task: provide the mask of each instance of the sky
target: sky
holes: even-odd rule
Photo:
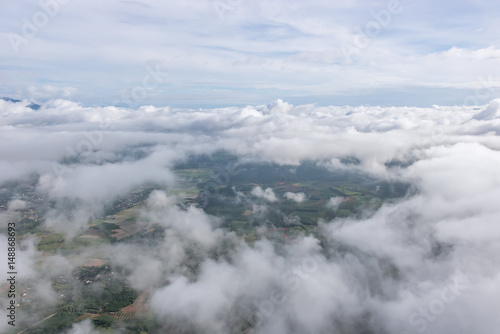
[[[477,0],[438,1],[424,0],[351,1],[217,0],[156,1],[151,0],[125,1],[28,0],[24,1],[2,1],[0,15],[0,95],[39,102],[62,98],[94,106],[116,105],[130,107],[145,105],[197,108],[265,104],[280,99],[293,104],[413,106],[452,105],[483,105],[500,95],[500,48],[498,35],[500,7],[495,1]]]

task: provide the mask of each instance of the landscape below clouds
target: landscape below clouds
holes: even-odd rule
[[[147,106],[131,109],[116,107],[88,107],[70,100],[52,100],[34,109],[30,101],[0,101],[0,190],[1,200],[0,223],[3,230],[27,208],[43,211],[43,224],[37,229],[49,229],[69,240],[88,232],[90,222],[112,215],[107,213],[112,203],[145,187],[155,186],[134,210],[137,227],[148,231],[158,226],[163,233],[153,242],[105,243],[83,250],[81,256],[105,257],[132,289],[147,293],[147,306],[153,313],[161,333],[407,333],[496,333],[500,320],[496,315],[500,305],[500,206],[500,99],[483,106],[386,107],[293,105],[279,99],[267,105],[210,109],[183,109]],[[333,196],[321,207],[336,214],[315,220],[313,229],[292,235],[275,233],[304,223],[304,217],[286,213],[283,207],[303,207],[320,195],[298,182],[273,187],[267,182],[253,182],[250,189],[236,187],[238,181],[256,168],[274,168],[284,181],[297,175],[306,167],[321,174],[320,182],[343,175],[365,180],[366,191],[337,197]],[[77,260],[68,261],[63,249],[46,252],[39,247],[40,236],[34,230],[19,240],[19,278],[28,280],[39,274],[47,292],[43,299],[55,304],[50,278],[73,270]],[[229,162],[211,169],[212,186],[194,194],[209,204],[186,205],[177,189],[183,189],[187,176],[179,172],[180,167],[205,158],[209,165],[221,155],[231,157]],[[228,205],[249,207],[253,221],[252,241],[236,228],[227,228],[225,215],[209,211],[211,204],[226,200]],[[365,202],[355,215],[341,215],[338,208],[359,198]],[[93,333],[97,330],[90,321],[75,323],[68,333]],[[376,203],[382,185],[389,185],[389,192],[398,194]],[[7,234],[0,235],[0,249],[7,249]],[[374,200],[364,201],[362,193],[373,194]],[[0,258],[0,268],[7,268],[7,258]],[[0,302],[4,320],[6,300]],[[279,227],[272,218],[281,216]],[[123,227],[123,234],[134,232]],[[3,320],[0,330],[8,328]],[[185,168],[184,173],[198,172]]]

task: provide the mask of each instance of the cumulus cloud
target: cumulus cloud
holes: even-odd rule
[[[220,223],[219,218],[205,214],[202,210],[193,206],[184,209],[179,207],[175,197],[167,196],[164,191],[154,190],[146,201],[146,207],[139,214],[139,218],[151,226],[158,226],[165,230],[158,245],[153,249],[141,247],[134,245],[119,245],[109,250],[115,263],[129,269],[128,280],[134,288],[142,290],[153,290],[164,285],[172,276],[184,274],[191,278],[193,267],[204,261],[210,253],[216,252],[221,254],[220,245],[225,243],[227,246],[240,243],[232,233],[225,233],[217,227]]]
[[[256,197],[265,199],[265,200],[270,202],[274,202],[278,201],[278,199],[275,194],[273,190],[270,188],[266,188],[264,191],[260,186],[256,186],[258,187],[253,188],[252,192],[250,193]]]
[[[66,334],[95,334],[99,332],[93,327],[91,320],[85,320],[78,323],[75,323],[72,327]]]
[[[292,200],[298,203],[300,203],[306,200],[306,198],[307,198],[305,194],[301,192],[299,193],[285,192],[284,195],[284,197],[290,200]]]
[[[485,109],[478,113],[473,116],[473,119],[478,120],[490,120],[495,118],[499,116],[500,104],[500,99],[496,99],[490,102],[490,103]]]
[[[252,327],[255,333],[412,333],[421,331],[451,333],[467,328],[471,332],[492,334],[500,325],[498,317],[488,316],[500,306],[498,253],[500,249],[499,208],[500,130],[497,99],[485,106],[415,108],[294,105],[280,101],[266,105],[194,110],[163,108],[132,109],[112,107],[85,107],[72,101],[56,100],[42,106],[35,117],[26,103],[0,101],[0,164],[6,168],[2,178],[2,224],[36,206],[22,195],[32,190],[34,199],[44,202],[45,227],[72,235],[87,227],[90,218],[102,215],[107,204],[141,186],[155,186],[138,211],[137,225],[159,229],[156,241],[143,244],[118,243],[98,247],[120,271],[133,288],[150,292],[150,306],[164,332],[228,333]],[[237,200],[247,206],[255,226],[255,239],[250,243],[224,227],[224,217],[216,217],[195,206],[181,205],[179,199],[167,191],[182,184],[183,180],[175,176],[174,166],[194,154],[203,154],[208,158],[219,149],[231,153],[240,164],[253,163],[266,167],[278,165],[298,176],[303,165],[326,168],[321,179],[354,177],[365,185],[393,181],[411,184],[411,191],[399,199],[391,198],[369,212],[345,218],[322,219],[312,233],[300,227],[301,221],[293,212],[286,215],[273,209],[282,188],[248,187],[246,194],[238,190]],[[43,255],[36,249],[37,239],[26,238],[18,254],[22,279],[34,279],[40,271],[46,276],[71,274],[72,263],[61,254]],[[75,323],[71,333],[93,333],[91,322]],[[306,201],[306,193],[286,191],[282,197],[297,202]],[[283,229],[268,227],[269,215],[282,217]],[[332,197],[326,205],[335,211],[342,202],[343,197]],[[44,298],[51,302],[54,296],[42,280],[37,288],[48,290]],[[296,230],[296,235],[284,238],[281,230]],[[7,238],[2,234],[0,248],[7,248]],[[229,182],[238,176],[226,171]],[[274,179],[285,178],[280,174],[271,174]]]
[[[327,202],[326,206],[331,209],[337,209],[342,202],[343,202],[343,198],[341,197],[333,197]]]

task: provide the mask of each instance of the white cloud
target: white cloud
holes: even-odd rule
[[[56,16],[39,29],[35,37],[20,45],[17,55],[9,42],[8,33],[22,35],[22,18],[31,18],[43,9],[36,3],[12,2],[0,14],[6,23],[0,47],[0,57],[5,67],[0,76],[1,90],[16,97],[48,99],[71,97],[92,105],[109,103],[120,98],[122,91],[129,95],[135,86],[141,87],[147,61],[163,58],[168,75],[155,89],[149,90],[144,98],[145,104],[197,106],[260,103],[280,97],[305,103],[318,102],[318,97],[327,104],[377,104],[381,101],[395,101],[387,97],[405,93],[410,88],[441,87],[449,94],[433,94],[436,89],[418,90],[410,94],[415,102],[425,105],[450,103],[461,104],[465,92],[453,86],[477,81],[478,76],[498,76],[499,48],[497,41],[498,22],[484,18],[498,15],[498,8],[488,3],[460,0],[455,7],[443,2],[402,3],[403,12],[393,15],[375,35],[370,36],[368,45],[358,50],[347,64],[341,47],[343,43],[360,45],[358,28],[379,23],[373,15],[387,9],[388,2],[352,1],[345,5],[316,0],[305,3],[295,2],[293,6],[283,0],[215,2],[185,1],[181,3],[160,2],[128,2],[120,1],[103,3],[93,0],[82,3],[69,3],[61,6]],[[213,3],[230,3],[221,20]],[[82,13],[93,13],[92,25]]]
[[[94,328],[94,327],[91,320],[87,319],[78,323],[73,324],[72,328],[66,333],[68,334],[95,334],[99,332]]]
[[[489,105],[483,110],[475,115],[474,115],[473,119],[480,120],[491,120],[491,119],[499,117],[500,105],[500,99],[496,99],[492,101],[491,101]]]
[[[343,197],[332,197],[327,203],[326,205],[327,207],[328,208],[336,210],[343,201]]]
[[[278,199],[271,188],[267,188],[264,190],[259,186],[258,186],[254,188],[253,189],[251,193],[251,194],[259,198],[262,198],[270,202],[274,202],[278,201]]]
[[[9,201],[7,205],[7,209],[10,211],[14,211],[21,210],[26,208],[27,204],[26,202],[22,200],[17,199],[15,200]]]
[[[347,332],[378,330],[387,333],[413,332],[418,328],[407,321],[412,314],[423,327],[421,310],[438,304],[441,292],[458,281],[467,283],[434,321],[424,320],[428,331],[453,332],[461,328],[470,328],[472,332],[489,333],[500,325],[496,317],[483,317],[499,307],[499,218],[500,124],[497,99],[481,107],[453,107],[436,105],[430,108],[402,107],[348,107],[296,105],[279,101],[265,105],[197,110],[147,107],[138,109],[89,107],[68,100],[53,100],[35,112],[24,103],[0,102],[0,164],[5,167],[1,181],[13,181],[39,174],[37,190],[58,204],[48,212],[47,224],[59,232],[74,233],[87,225],[90,216],[100,214],[104,204],[140,185],[152,182],[168,189],[176,182],[172,169],[175,163],[194,153],[210,154],[221,149],[231,152],[242,162],[297,165],[307,161],[337,172],[349,172],[380,180],[410,182],[415,191],[404,198],[388,201],[376,211],[360,217],[321,222],[312,236],[289,237],[282,245],[266,239],[271,231],[264,223],[272,210],[266,203],[279,201],[273,189],[256,186],[250,195],[263,199],[265,203],[240,194],[238,199],[253,209],[258,239],[252,246],[221,227],[222,220],[194,207],[180,208],[176,199],[161,191],[151,192],[138,218],[139,224],[160,226],[164,231],[154,247],[120,244],[98,248],[115,263],[125,268],[128,281],[134,288],[148,290],[152,296],[151,303],[162,325],[174,324],[179,331],[227,332],[246,322],[257,324],[256,333],[317,332],[334,332],[339,325]],[[71,272],[73,265],[59,255],[51,256],[38,266],[41,256],[36,249],[36,240],[28,240],[18,258],[25,279],[35,278],[39,270],[45,274]],[[0,218],[4,224],[16,208],[28,207],[33,203],[13,201]],[[72,170],[57,176],[51,165],[56,161]],[[305,200],[305,194],[285,192],[284,199]],[[282,219],[290,227],[301,223],[293,214]],[[343,198],[334,196],[326,205],[337,208]],[[82,141],[90,141],[93,148],[84,151],[77,149]],[[90,323],[74,326],[91,332]],[[284,166],[286,170],[300,173],[300,167]],[[103,137],[93,145],[88,137],[94,138]]]
[[[284,195],[284,197],[290,200],[300,203],[306,200],[307,198],[305,194],[301,192],[299,193],[285,192]]]

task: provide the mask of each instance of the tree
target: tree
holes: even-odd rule
[[[95,326],[98,327],[109,327],[113,324],[115,320],[111,317],[106,315],[100,315],[100,316],[94,319],[93,321]]]

